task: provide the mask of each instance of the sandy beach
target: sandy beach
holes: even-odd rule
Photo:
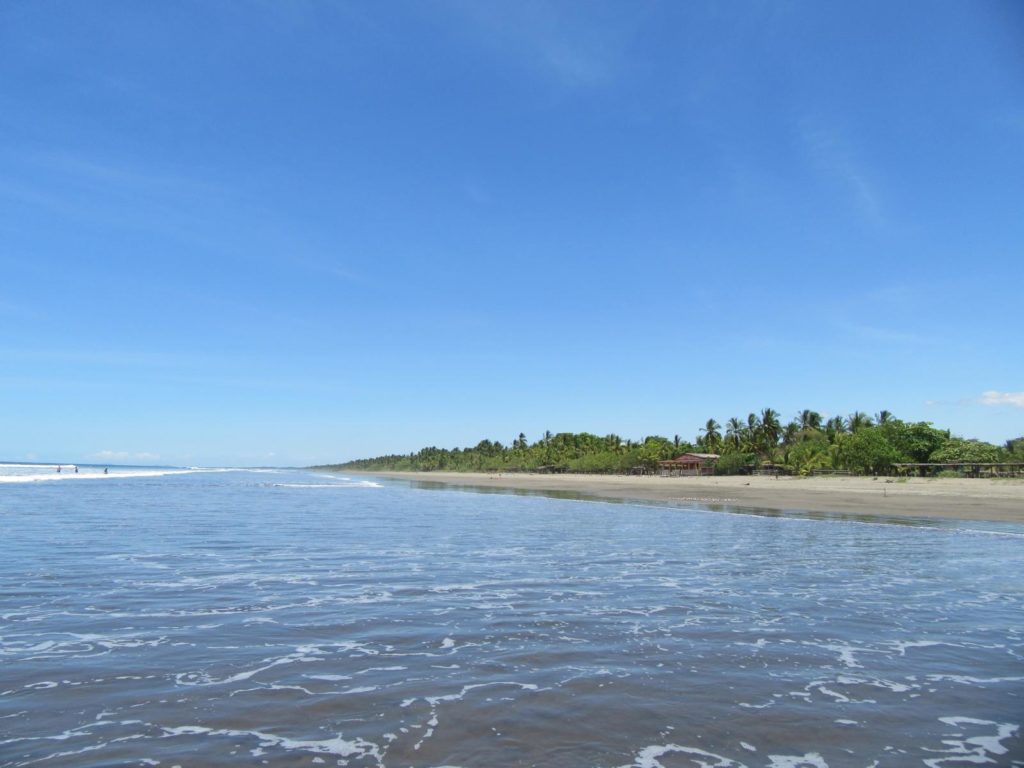
[[[832,513],[865,516],[932,518],[1024,523],[1024,479],[896,478],[846,477],[767,477],[753,476],[686,477],[517,474],[433,472],[386,472],[364,473],[344,472],[455,487],[548,493],[568,493],[595,498],[665,502],[686,505]]]

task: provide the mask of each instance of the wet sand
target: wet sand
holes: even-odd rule
[[[756,476],[686,477],[514,474],[438,472],[382,472],[366,473],[344,472],[451,486],[551,493],[571,493],[596,498],[651,501],[688,504],[892,517],[914,517],[1024,523],[1024,479],[910,478],[906,479],[859,477],[764,477]]]

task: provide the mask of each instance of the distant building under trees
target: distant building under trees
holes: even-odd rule
[[[659,474],[663,476],[686,476],[690,475],[697,476],[714,474],[716,464],[719,458],[719,454],[707,453],[685,453],[671,459],[658,462]]]

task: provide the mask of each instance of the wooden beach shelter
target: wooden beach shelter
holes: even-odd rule
[[[712,475],[719,456],[718,454],[704,453],[685,453],[672,459],[658,462],[660,474],[664,476],[687,476]]]
[[[914,474],[921,477],[936,476],[942,472],[953,472],[965,477],[975,478],[982,477],[1018,477],[1024,475],[1024,462],[958,462],[954,463],[893,463],[892,468],[896,474],[903,476]]]

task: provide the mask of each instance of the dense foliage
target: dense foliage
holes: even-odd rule
[[[385,456],[346,463],[336,468],[375,470],[526,471],[546,468],[554,470],[587,473],[625,473],[638,466],[654,468],[658,462],[695,449],[693,445],[680,440],[678,436],[671,440],[658,436],[650,436],[639,442],[625,440],[614,434],[601,437],[587,433],[565,433],[553,434],[549,433],[531,445],[522,433],[507,446],[497,441],[483,440],[474,447],[448,449],[429,447],[412,454]]]
[[[486,439],[471,448],[425,448],[417,452],[359,460],[321,468],[390,471],[429,471],[433,470],[506,472],[547,470],[586,473],[627,473],[640,468],[654,470],[658,462],[692,451],[720,454],[716,469],[719,474],[737,474],[769,463],[795,473],[807,474],[815,470],[838,470],[863,474],[884,473],[897,463],[1024,462],[1024,437],[1009,441],[1003,447],[957,437],[926,422],[905,423],[884,410],[872,417],[862,412],[826,419],[814,411],[804,410],[784,425],[778,412],[768,407],[759,414],[750,413],[745,419],[729,418],[724,429],[712,418],[705,423],[693,443],[651,435],[640,441],[624,440],[614,433],[603,437],[587,433],[548,433],[532,444],[522,433],[507,445]]]

